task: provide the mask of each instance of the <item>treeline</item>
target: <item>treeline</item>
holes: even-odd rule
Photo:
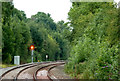
[[[56,24],[50,16],[50,14],[42,13],[44,12],[39,12],[35,15],[34,15],[30,18],[26,18],[26,14],[22,11],[18,10],[19,9],[14,8],[14,4],[11,2],[3,2],[2,5],[2,43],[2,62],[5,63],[9,64],[14,62],[14,56],[15,56],[19,55],[21,63],[26,63],[31,62],[31,52],[29,48],[33,43],[35,47],[34,54],[34,62],[41,61],[45,61],[46,59],[47,58],[44,56],[48,55],[48,59],[47,60],[53,61],[54,60],[62,60],[67,59],[67,58],[69,54],[69,41],[65,39],[69,33],[70,33],[69,28],[66,23],[63,22],[65,21],[60,21],[57,23]]]
[[[72,5],[72,7],[68,13],[71,27],[73,27],[73,29],[72,33],[69,38],[69,39],[71,42],[72,47],[70,52],[70,56],[68,60],[68,62],[65,69],[67,73],[71,74],[73,77],[81,79],[120,79],[119,74],[119,62],[118,64],[119,56],[118,46],[119,44],[120,26],[120,8],[117,8],[116,4],[112,2],[91,2],[87,3],[83,2],[73,2]]]
[[[66,60],[68,57],[68,62],[65,67],[65,71],[70,74],[74,77],[80,79],[120,79],[119,76],[119,54],[118,47],[119,49],[120,25],[120,8],[117,8],[116,4],[112,2],[92,2],[87,3],[83,2],[82,3],[74,2],[73,1],[72,6],[68,14],[70,22],[66,23],[63,22],[65,21],[60,21],[56,23],[54,21],[50,16],[50,14],[47,14],[43,12],[39,12],[35,15],[34,15],[30,18],[26,18],[25,12],[15,9],[13,3],[7,2],[6,3],[2,3],[2,55],[2,59],[3,63],[13,63],[14,59],[14,56],[19,55],[21,59],[21,63],[24,63],[31,62],[31,52],[29,49],[30,45],[34,44],[35,48],[34,53],[34,62],[38,61],[45,61],[46,59],[46,55],[48,55],[48,59],[46,60]],[[67,25],[70,24],[70,27]]]

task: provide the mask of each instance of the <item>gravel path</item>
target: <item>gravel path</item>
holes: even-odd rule
[[[64,72],[64,65],[59,65],[61,66],[58,66],[50,70],[50,74],[53,75],[58,79],[73,79],[71,77]]]
[[[37,78],[38,79],[48,79],[49,81],[49,78],[47,76],[48,71],[46,70],[40,70],[42,71],[38,71]]]

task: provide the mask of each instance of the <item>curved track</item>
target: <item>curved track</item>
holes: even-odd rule
[[[17,75],[18,75],[18,73],[29,68],[31,68],[41,64],[48,63],[50,62],[42,62],[40,63],[33,63],[21,65],[13,68],[7,71],[1,75],[0,81],[2,81],[6,79],[9,79],[10,81],[15,80]]]
[[[36,70],[33,76],[34,80],[35,81],[40,81],[42,79],[46,79],[48,81],[53,81],[53,79],[58,79],[56,78],[50,74],[50,70],[57,66],[65,64],[64,62],[60,63],[57,63],[48,65],[40,68]]]
[[[16,81],[22,79],[28,79],[32,80],[37,81],[37,79],[43,79],[45,78],[39,78],[42,76],[37,76],[40,70],[42,70],[46,71],[46,77],[45,75],[46,78],[45,79],[50,79],[48,80],[52,79],[51,80],[56,78],[51,78],[51,75],[49,73],[50,70],[55,67],[59,65],[63,64],[65,63],[60,61],[58,62],[46,62],[38,63],[28,64],[17,67],[14,68],[9,70],[3,74],[2,73],[1,80],[2,81],[3,81],[7,79],[9,79],[11,81]]]

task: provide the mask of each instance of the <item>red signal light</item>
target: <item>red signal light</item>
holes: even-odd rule
[[[32,50],[36,49],[35,48],[34,45],[31,45],[30,48]]]

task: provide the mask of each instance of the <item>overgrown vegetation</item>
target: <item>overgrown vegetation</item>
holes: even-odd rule
[[[70,52],[70,59],[69,57],[68,62],[66,65],[66,69],[65,67],[66,72],[71,74],[71,76],[81,79],[119,79],[118,68],[119,70],[118,61],[119,54],[118,51],[119,39],[118,35],[120,35],[119,29],[120,27],[120,23],[118,23],[118,17],[120,14],[119,12],[118,14],[118,9],[114,3],[110,2],[101,2],[103,3],[98,2],[90,3],[92,2],[87,3],[81,2],[83,3],[73,2],[73,4],[71,10],[69,11],[69,15],[70,23],[73,28],[73,31],[70,38],[71,40],[72,48]]]
[[[79,79],[119,79],[120,81],[119,74],[119,63],[118,61],[119,57],[119,53],[118,49],[119,47],[120,25],[120,8],[117,8],[115,3],[111,2],[91,2],[87,3],[83,2],[74,2],[72,3],[72,7],[69,12],[68,14],[69,18],[69,22],[68,23],[64,23],[64,21],[60,21],[56,23],[54,21],[50,16],[50,14],[47,14],[43,12],[39,12],[31,17],[32,18],[26,18],[26,16],[24,12],[16,9],[12,3],[9,3],[5,2],[7,3],[2,3],[2,29],[3,33],[2,38],[2,57],[3,63],[12,64],[13,62],[13,58],[15,55],[19,55],[21,59],[21,63],[24,63],[31,62],[31,52],[29,49],[30,45],[33,44],[35,45],[34,56],[34,61],[45,61],[46,59],[46,55],[48,55],[48,59],[46,60],[66,60],[68,57],[68,62],[65,66],[65,71],[71,75],[72,76]],[[70,26],[67,25],[70,24]]]

